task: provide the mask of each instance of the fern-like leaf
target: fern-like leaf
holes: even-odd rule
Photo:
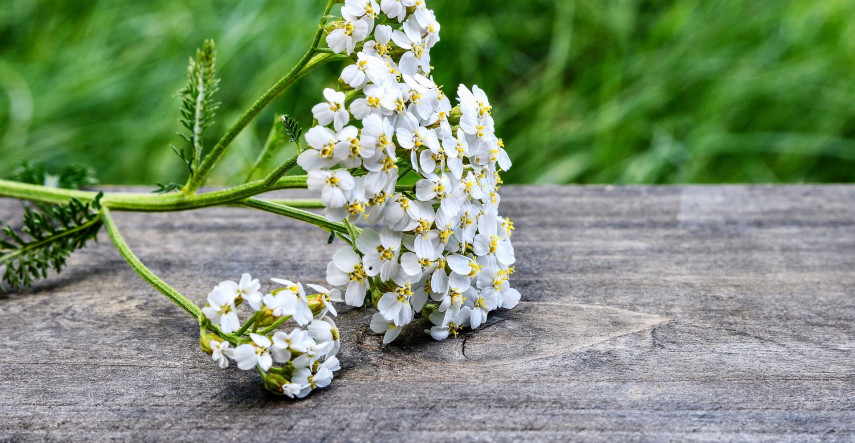
[[[213,123],[214,115],[220,104],[212,99],[218,89],[219,80],[215,75],[215,48],[213,40],[206,40],[201,48],[197,50],[195,59],[190,59],[188,69],[188,85],[178,93],[182,100],[181,114],[179,121],[189,133],[181,135],[189,144],[193,153],[185,158],[183,152],[179,154],[191,170],[191,176],[200,163],[204,147],[202,141],[203,132]]]
[[[0,232],[0,267],[5,267],[3,281],[10,287],[16,289],[29,286],[36,280],[46,278],[49,269],[60,272],[65,265],[68,257],[72,252],[83,247],[90,240],[95,238],[102,224],[99,213],[101,193],[91,204],[72,199],[67,205],[40,206],[38,210],[27,207],[23,219],[23,226],[18,230],[6,225]]]
[[[152,193],[164,194],[177,191],[181,189],[182,185],[175,183],[164,184],[162,183],[156,183],[157,189],[153,190]]]
[[[281,120],[284,126],[285,130],[289,137],[291,142],[297,143],[298,152],[302,152],[301,146],[299,141],[302,134],[302,128],[298,121],[292,117],[288,115],[282,115]]]
[[[25,183],[69,189],[76,189],[97,184],[98,182],[94,175],[94,171],[90,167],[78,165],[71,165],[64,168],[57,174],[49,174],[43,164],[29,161],[23,161],[18,164],[12,175],[13,180]]]

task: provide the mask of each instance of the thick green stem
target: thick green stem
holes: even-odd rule
[[[279,189],[306,189],[306,176],[293,176],[279,177],[284,170],[290,169],[288,161],[265,178],[231,188],[202,194],[186,195],[179,193],[162,194],[158,195],[135,193],[105,193],[100,205],[116,211],[162,212],[188,210],[221,205],[235,204],[248,197]],[[93,201],[98,194],[97,192],[71,190],[34,185],[0,179],[0,197],[6,197],[65,205],[72,197],[84,202]]]
[[[97,195],[96,192],[73,190],[35,185],[0,179],[0,196],[26,200],[38,201],[47,203],[60,204],[67,204],[71,198],[75,198],[81,201],[86,202],[93,201]]]

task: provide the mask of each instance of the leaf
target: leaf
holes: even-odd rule
[[[182,188],[182,185],[175,183],[164,184],[162,183],[156,183],[158,189],[153,190],[152,193],[164,194],[166,193],[178,191]]]
[[[79,189],[85,187],[96,185],[98,181],[95,177],[94,170],[88,166],[74,165],[69,165],[62,169],[59,175],[58,183],[59,187],[69,189]]]
[[[50,268],[60,273],[72,252],[81,248],[90,240],[96,237],[102,223],[99,215],[101,192],[92,203],[83,203],[76,199],[71,199],[67,205],[40,206],[38,210],[28,207],[25,210],[22,229],[16,230],[9,226],[4,226],[0,232],[0,267],[5,267],[3,281],[10,287],[16,289],[29,286],[36,280],[46,278]]]
[[[218,89],[219,79],[215,77],[215,66],[216,58],[214,40],[206,40],[201,48],[197,50],[195,59],[190,59],[188,69],[188,82],[186,87],[179,91],[178,95],[182,100],[182,105],[179,121],[190,134],[179,134],[191,145],[192,153],[186,159],[182,152],[181,157],[188,165],[192,174],[199,166],[204,148],[202,138],[205,130],[213,123],[215,114],[219,106],[219,102],[214,102],[213,97]]]
[[[12,180],[24,183],[39,185],[44,185],[46,181],[47,173],[44,167],[41,163],[32,162],[24,160],[24,161],[19,162],[12,174]]]
[[[300,146],[299,140],[302,134],[302,128],[297,120],[292,117],[288,115],[282,115],[281,120],[286,132],[290,136],[290,141],[296,143],[298,146],[298,151],[301,151]]]
[[[79,189],[83,187],[91,186],[98,183],[93,170],[89,166],[75,165],[69,165],[62,169],[59,174],[49,174],[43,164],[35,162],[25,161],[21,161],[11,176],[13,180],[25,183],[69,189]]]

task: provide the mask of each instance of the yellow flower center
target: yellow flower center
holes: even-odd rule
[[[490,253],[495,253],[497,249],[499,238],[495,235],[491,235],[490,240]]]
[[[319,152],[319,157],[325,158],[326,159],[330,159],[333,157],[335,144],[333,143],[335,142],[330,142],[322,148]]]
[[[411,284],[406,284],[406,285],[396,288],[395,291],[397,294],[397,300],[401,303],[408,304],[410,296],[412,296]]]

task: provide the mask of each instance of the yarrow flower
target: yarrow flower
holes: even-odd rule
[[[336,355],[340,348],[339,332],[331,316],[337,315],[331,302],[341,300],[339,289],[330,290],[318,285],[308,285],[315,293],[307,296],[303,284],[284,279],[271,279],[277,286],[263,296],[259,290],[262,286],[248,274],[243,274],[240,282],[224,281],[217,285],[208,297],[208,303],[203,309],[201,346],[221,368],[227,368],[231,358],[241,370],[258,370],[262,375],[265,387],[275,393],[294,398],[303,398],[314,389],[329,385],[340,366]],[[252,314],[242,326],[238,318],[237,309],[245,300]],[[279,330],[290,319],[298,325],[289,331]],[[241,334],[249,332],[247,338]]]
[[[515,258],[511,237],[513,223],[499,215],[501,174],[512,166],[502,140],[497,136],[488,95],[479,87],[458,86],[456,107],[433,80],[430,51],[439,40],[440,25],[424,0],[347,0],[340,8],[340,19],[331,27],[326,39],[331,51],[348,55],[352,61],[339,76],[348,92],[324,89],[324,101],[313,108],[317,124],[306,133],[309,148],[300,155],[299,164],[308,172],[308,188],[320,194],[326,218],[335,222],[343,220],[366,227],[354,230],[350,245],[337,250],[327,268],[327,282],[343,291],[342,301],[354,307],[370,302],[378,311],[372,318],[371,330],[384,335],[383,344],[393,341],[408,324],[421,315],[434,323],[429,332],[437,340],[458,334],[464,327],[479,328],[494,309],[515,307],[520,294],[509,286]]]

